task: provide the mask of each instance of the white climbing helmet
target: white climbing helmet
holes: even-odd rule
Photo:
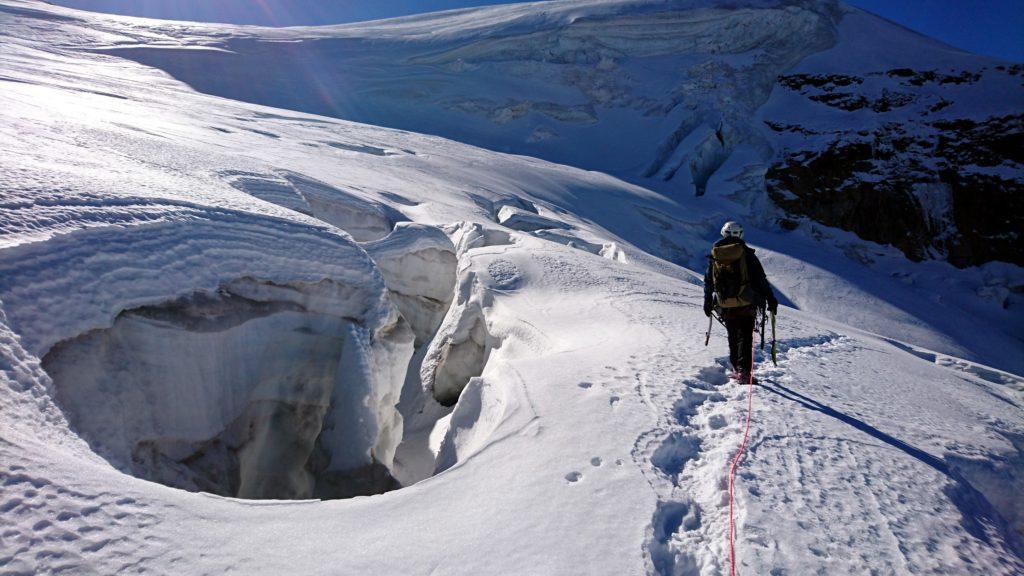
[[[721,230],[721,236],[726,238],[729,237],[743,238],[744,231],[742,225],[734,221],[729,221],[724,224]]]

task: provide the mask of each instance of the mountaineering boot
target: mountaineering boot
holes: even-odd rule
[[[739,384],[745,384],[749,382],[750,378],[749,374],[735,370],[729,373],[729,378],[735,381]],[[753,383],[758,385],[759,380],[754,376]]]

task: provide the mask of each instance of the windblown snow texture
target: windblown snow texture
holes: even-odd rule
[[[752,574],[1021,574],[1024,408],[1021,269],[998,243],[1002,230],[979,230],[988,254],[966,232],[958,189],[979,178],[1019,182],[1020,166],[1000,148],[1016,124],[989,121],[1020,101],[1019,68],[963,54],[833,2],[559,2],[493,7],[347,26],[279,30],[166,22],[88,14],[28,0],[0,0],[0,571],[16,574],[211,573],[272,574],[720,574],[727,570],[726,474],[746,418],[744,390],[727,379],[723,330],[704,348],[699,271],[721,221],[740,215],[781,298],[778,368],[758,363],[749,449],[736,478],[739,571]],[[861,231],[862,220],[821,199],[821,187],[835,185],[850,199],[872,178],[892,184],[878,204],[888,210],[905,176],[932,222],[953,221],[896,243]],[[862,143],[906,132],[915,144],[860,159]],[[802,167],[825,162],[829,181],[807,179]],[[948,196],[925,194],[935,173]]]

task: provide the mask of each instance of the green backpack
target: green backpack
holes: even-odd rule
[[[746,247],[742,242],[713,247],[711,255],[714,287],[718,307],[725,309],[738,308],[753,305],[755,300],[754,293],[751,287],[745,255]]]

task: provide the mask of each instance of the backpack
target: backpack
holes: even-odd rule
[[[743,243],[739,242],[713,247],[711,256],[714,287],[718,307],[725,309],[738,308],[753,305],[755,301],[755,295],[751,287],[745,254],[746,248]]]

